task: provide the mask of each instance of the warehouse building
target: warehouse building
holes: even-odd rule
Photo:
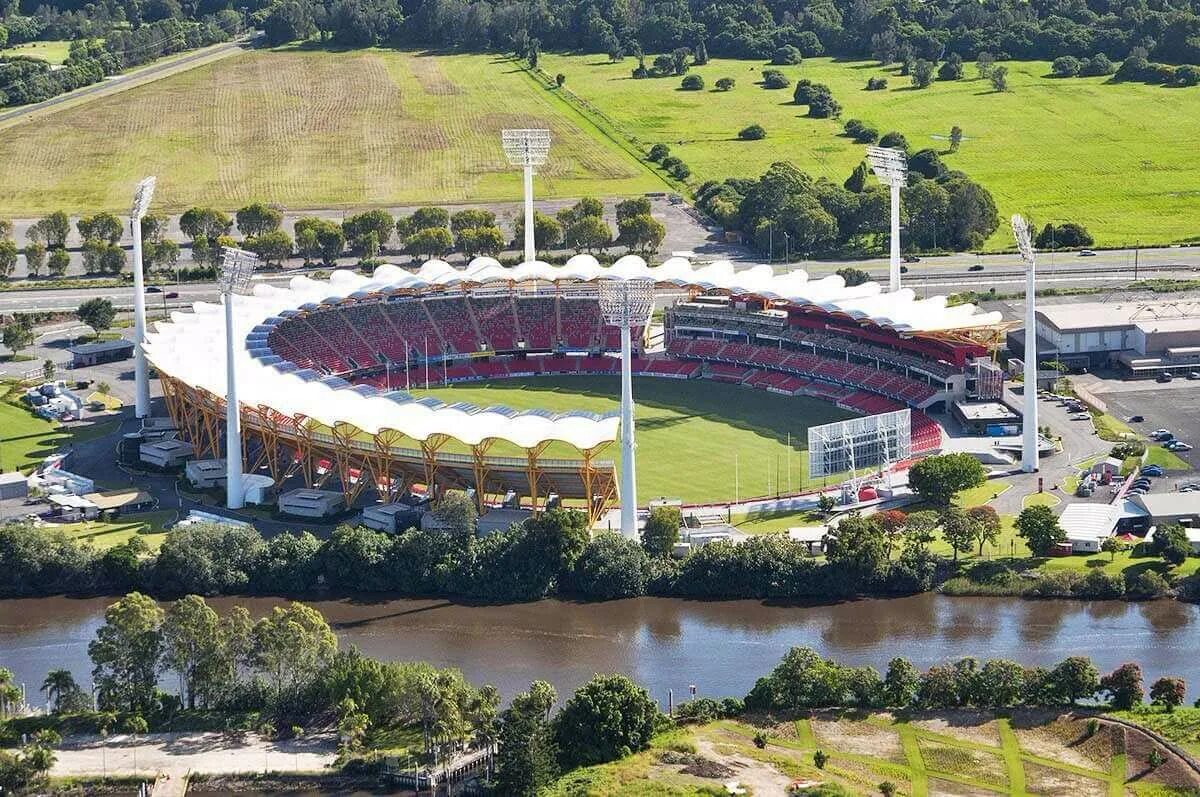
[[[1058,361],[1073,369],[1117,368],[1132,377],[1154,377],[1164,371],[1180,376],[1200,368],[1200,301],[1159,301],[1155,302],[1096,302],[1070,303],[1045,306],[1037,311],[1037,344],[1040,361]],[[1023,328],[1010,333],[1007,347],[1016,356],[1023,355],[1024,332]]]
[[[280,495],[278,501],[278,508],[280,513],[296,517],[319,519],[335,516],[345,509],[345,501],[341,492],[324,491],[306,488],[299,488]]]

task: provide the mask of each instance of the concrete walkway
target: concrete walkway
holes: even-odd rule
[[[55,776],[143,775],[149,778],[164,774],[170,777],[161,779],[165,795],[184,793],[170,790],[185,782],[190,773],[211,775],[262,772],[319,772],[330,766],[336,757],[336,737],[332,734],[316,734],[297,740],[271,741],[250,733],[240,739],[213,732],[152,734],[134,737],[126,735],[68,737],[57,752],[57,760],[50,773]],[[156,784],[155,796],[160,793]]]

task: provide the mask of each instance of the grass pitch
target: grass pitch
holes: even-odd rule
[[[69,55],[71,40],[48,40],[27,42],[0,50],[0,55],[7,56],[25,56],[39,59],[54,65],[62,65]]]
[[[500,145],[500,130],[515,127],[549,127],[555,140],[548,165],[538,171],[538,196],[631,195],[667,187],[654,173],[607,138],[554,92],[537,86],[509,60],[492,55],[431,56],[386,50],[327,51],[292,49],[245,53],[0,130],[0,216],[30,216],[50,211],[127,210],[129,193],[144,174],[158,175],[155,208],[177,212],[197,203],[232,209],[256,199],[289,207],[346,207],[433,202],[512,200],[521,196],[521,174],[507,163]]]
[[[828,403],[803,397],[787,397],[755,389],[701,380],[634,378],[638,451],[638,482],[639,504],[661,496],[692,502],[725,501],[788,491],[790,462],[792,490],[807,486],[806,428],[854,416]],[[446,402],[467,401],[481,406],[504,405],[517,409],[580,410],[600,413],[619,410],[619,377],[566,376],[537,378],[518,382],[510,380],[413,391],[417,396],[432,395]],[[577,456],[568,446],[554,444],[545,456]],[[489,453],[506,457],[519,452],[498,443]],[[619,460],[616,445],[602,456]]]
[[[870,62],[841,62],[815,57],[795,67],[777,67],[793,80],[805,78],[828,85],[843,108],[842,119],[859,118],[885,132],[895,129],[905,134],[912,148],[947,149],[951,126],[961,126],[966,137],[958,153],[942,155],[949,168],[962,169],[992,191],[1003,220],[1015,212],[1027,213],[1038,223],[1069,220],[1081,222],[1104,247],[1196,240],[1195,216],[1200,209],[1200,163],[1194,156],[1195,120],[1200,118],[1200,90],[1108,82],[1107,78],[1051,79],[1047,62],[1008,62],[1010,91],[996,94],[968,63],[965,79],[914,91],[908,78]],[[567,56],[544,54],[540,67],[549,74],[565,73],[567,88],[599,109],[622,134],[643,144],[665,143],[693,169],[693,183],[732,176],[758,176],[772,161],[789,160],[814,175],[842,183],[865,149],[842,135],[842,121],[808,119],[805,107],[792,104],[791,89],[768,91],[757,85],[764,62],[716,59],[689,72],[704,77],[705,91],[680,91],[680,77],[632,80],[632,58],[613,65],[595,56]],[[751,142],[737,140],[737,132],[753,122],[765,126],[768,138]],[[989,249],[1012,248],[1011,234],[1004,223],[986,244]],[[888,90],[867,92],[864,87],[869,77],[887,77]],[[734,77],[737,86],[727,93],[711,90],[721,77]]]

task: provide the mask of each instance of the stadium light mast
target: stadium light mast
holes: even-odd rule
[[[546,164],[551,141],[550,131],[546,129],[504,129],[502,133],[502,143],[505,154],[511,165],[522,167],[524,171],[524,262],[530,262],[536,258],[534,230],[533,181],[534,168]]]
[[[906,184],[908,170],[905,152],[899,149],[876,147],[868,147],[867,158],[879,181],[889,186],[890,192],[890,224],[889,291],[898,291],[901,285],[900,244],[900,188]]]
[[[637,539],[637,510],[634,417],[631,364],[632,359],[631,340],[631,328],[645,324],[653,307],[654,297],[654,281],[645,277],[626,280],[612,278],[598,282],[600,308],[606,323],[619,327],[621,334],[621,414],[620,420],[622,461],[619,488],[620,494],[621,534],[630,539]]]
[[[244,504],[244,492],[242,468],[242,454],[239,407],[236,390],[235,345],[233,326],[233,297],[237,294],[245,294],[248,290],[253,272],[258,262],[258,257],[252,253],[234,248],[224,248],[218,283],[224,304],[227,370],[226,399],[227,408],[226,429],[226,471],[227,493],[226,508],[239,510]]]
[[[1022,471],[1029,473],[1037,471],[1038,467],[1037,347],[1036,338],[1035,253],[1032,243],[1029,225],[1021,215],[1014,215],[1010,221],[1022,260],[1027,264],[1026,275],[1024,373],[1024,405]]]
[[[131,232],[133,239],[134,314],[135,328],[134,345],[135,367],[135,417],[140,419],[150,416],[150,400],[147,365],[144,350],[146,322],[144,276],[141,223],[149,208],[156,185],[156,177],[150,176],[142,180],[136,187],[130,214]]]

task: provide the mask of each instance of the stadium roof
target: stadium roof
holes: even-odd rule
[[[345,380],[292,366],[265,348],[265,337],[272,324],[301,308],[313,309],[379,293],[434,291],[456,286],[535,281],[586,281],[649,278],[659,283],[754,295],[823,310],[906,332],[929,332],[990,326],[1000,322],[1000,313],[982,313],[971,303],[948,308],[945,297],[918,299],[909,288],[888,294],[874,281],[849,288],[837,274],[812,281],[802,269],[779,275],[766,264],[737,271],[727,260],[700,267],[676,256],[653,268],[637,256],[625,256],[611,266],[602,266],[590,255],[578,255],[560,267],[534,260],[508,269],[492,258],[477,258],[464,268],[455,268],[440,260],[429,260],[415,273],[390,264],[381,266],[369,277],[346,270],[334,271],[327,282],[297,275],[286,288],[256,283],[252,295],[238,297],[234,305],[234,334],[248,345],[236,347],[240,402],[249,407],[264,405],[288,416],[303,415],[329,427],[346,421],[371,434],[389,428],[421,442],[443,434],[473,446],[489,439],[506,440],[526,449],[548,441],[563,441],[583,451],[615,440],[619,419],[615,413],[598,416],[574,413],[513,412],[504,408],[466,408],[413,398],[401,392],[384,393],[360,387],[351,389]],[[197,301],[192,312],[172,311],[170,323],[159,323],[147,335],[146,352],[160,372],[221,397],[225,394],[224,322],[221,305]]]

